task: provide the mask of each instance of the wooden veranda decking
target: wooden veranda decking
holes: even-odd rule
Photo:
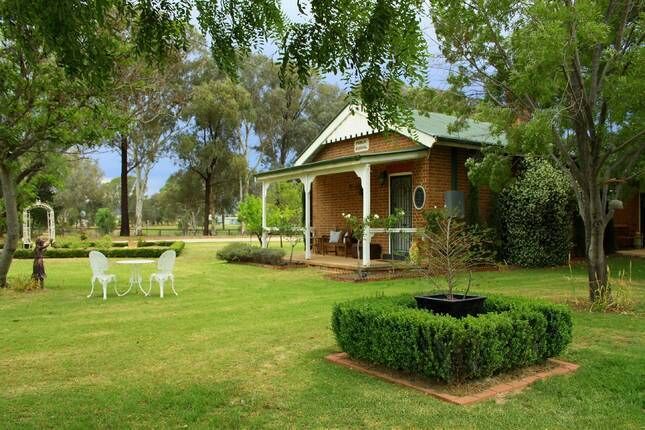
[[[638,249],[620,250],[616,252],[620,255],[630,257],[645,258],[645,248],[640,248],[642,249]]]
[[[307,260],[304,255],[304,251],[300,252],[294,252],[293,260],[311,266],[331,269],[350,270],[357,270],[359,266],[359,260],[352,258],[340,256],[313,254],[311,259]],[[362,269],[373,271],[386,270],[390,270],[392,266],[389,262],[381,260],[373,260],[370,261],[370,266]],[[284,258],[288,259],[288,255]]]

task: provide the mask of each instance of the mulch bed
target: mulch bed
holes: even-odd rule
[[[247,262],[237,262],[227,263],[230,264],[247,265],[252,266],[278,270],[299,269],[308,267],[307,265],[301,262],[297,261],[291,262],[285,262],[285,264],[277,265],[263,264],[259,263]]]
[[[578,365],[554,359],[548,359],[547,362],[512,371],[489,378],[450,385],[417,375],[393,370],[387,368],[351,358],[345,353],[336,353],[326,356],[327,360],[351,369],[380,378],[389,382],[415,389],[445,402],[460,405],[467,405],[493,398],[499,398],[508,393],[520,391],[535,381],[573,372],[578,369]]]

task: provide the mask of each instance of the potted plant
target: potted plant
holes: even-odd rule
[[[418,307],[437,313],[448,314],[455,317],[463,317],[469,315],[476,315],[482,312],[485,296],[468,295],[471,286],[473,269],[492,263],[492,255],[483,244],[483,239],[478,235],[470,231],[465,224],[455,217],[442,211],[437,211],[426,215],[427,225],[418,244],[417,256],[419,264],[425,268],[426,275],[430,282],[443,292],[415,297]],[[460,275],[467,273],[467,282],[463,293],[456,292]]]

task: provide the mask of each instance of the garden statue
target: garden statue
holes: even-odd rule
[[[46,248],[50,245],[51,241],[45,241],[45,239],[41,237],[36,239],[34,253],[34,259],[33,266],[32,279],[37,282],[40,288],[44,288],[44,280],[46,276],[44,265],[44,255]]]

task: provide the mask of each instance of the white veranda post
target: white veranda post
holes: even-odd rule
[[[371,210],[371,177],[370,173],[371,171],[369,163],[355,169],[355,173],[360,179],[363,192],[363,219],[365,220],[370,216]],[[366,267],[370,265],[370,252],[371,234],[369,226],[365,226],[362,244],[362,264]]]
[[[311,199],[311,187],[315,176],[306,175],[300,178],[303,185],[305,197],[305,228],[304,232],[305,238],[305,259],[311,259],[311,228],[310,221],[311,215],[310,211],[311,207],[310,203]]]
[[[48,237],[51,242],[55,242],[55,216],[53,208],[47,204],[38,200],[34,203],[23,210],[23,245],[27,247],[31,246],[31,234],[32,220],[30,211],[33,209],[40,208],[45,210],[47,214]]]
[[[267,219],[267,211],[266,202],[267,194],[270,183],[266,182],[262,182],[262,247],[265,248],[268,246],[268,240]]]

